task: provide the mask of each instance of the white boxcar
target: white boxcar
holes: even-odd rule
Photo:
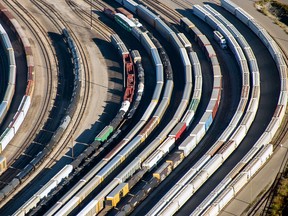
[[[260,86],[260,78],[259,69],[258,72],[253,72],[252,74],[252,78],[253,86]]]
[[[195,164],[194,166],[193,164],[193,169],[194,169],[198,171],[204,166],[211,157],[211,156],[206,154],[202,156]]]
[[[217,204],[215,203],[211,204],[203,213],[203,215],[209,216],[213,216],[218,215],[219,211],[219,208]]]
[[[203,124],[198,124],[193,130],[191,133],[191,135],[193,135],[197,137],[196,140],[197,138],[197,144],[199,143],[205,134],[205,125]]]
[[[241,20],[244,24],[248,25],[249,21],[253,19],[254,19],[254,18],[241,8],[239,7],[235,10],[235,14],[237,18]]]
[[[169,152],[170,152],[170,150],[174,147],[175,139],[174,137],[169,137],[166,139],[165,140],[160,146],[159,149],[165,154]]]
[[[18,111],[14,116],[13,119],[9,125],[9,127],[14,129],[14,133],[16,134],[16,133],[20,127],[24,119],[24,117],[23,113]]]
[[[222,88],[222,77],[221,76],[217,76],[215,77],[214,75],[214,88]],[[214,70],[214,67],[213,68]]]
[[[256,112],[258,110],[259,100],[258,98],[252,98],[250,101],[249,105],[247,110],[251,112]]]
[[[242,188],[248,181],[247,174],[245,173],[241,173],[232,181],[231,186],[233,189],[235,194],[239,192]]]
[[[187,77],[186,82],[192,82],[191,64],[187,53],[185,48],[181,48],[180,50],[179,48],[180,55],[183,65],[185,73],[185,74]]]
[[[193,94],[193,99],[197,99],[200,100],[202,92],[202,90],[200,89],[196,90],[196,88]]]
[[[212,66],[216,66],[217,65],[218,67],[219,63],[219,60],[218,62],[217,56],[212,56],[210,59]],[[215,74],[214,75],[215,77]]]
[[[208,174],[210,176],[220,167],[223,161],[222,156],[223,155],[216,154],[216,155],[212,157],[212,159],[208,161],[208,163],[203,167],[203,171],[204,169]]]
[[[257,141],[257,146],[259,147],[266,144],[270,143],[270,142],[272,138],[270,133],[264,132],[261,136]]]
[[[234,140],[236,145],[238,146],[244,138],[246,135],[246,128],[243,126],[239,126],[233,134],[231,138],[231,140]]]
[[[146,122],[152,113],[158,103],[158,98],[157,100],[151,101],[148,107],[145,111],[145,112],[142,117],[140,121],[144,121],[144,123]]]
[[[234,115],[229,124],[231,126],[236,127],[236,126],[239,122],[243,114],[243,112],[241,112],[237,111]]]
[[[226,128],[224,132],[223,132],[218,140],[223,141],[223,142],[227,141],[228,137],[232,136],[231,135],[231,134],[235,128],[234,126],[230,126],[226,127]]]
[[[225,189],[215,201],[216,202],[218,203],[219,209],[223,209],[226,205],[234,196],[234,192],[232,187],[229,187]]]
[[[270,134],[272,138],[276,133],[280,125],[280,121],[279,118],[277,118],[273,117],[266,129],[265,132],[271,133]]]
[[[183,175],[179,181],[178,181],[177,185],[182,186],[186,185],[191,179],[191,178],[195,176],[196,172],[197,172],[196,169],[191,169],[191,168],[187,171],[189,172],[186,172],[184,176]]]
[[[237,7],[238,9],[238,5],[237,5],[231,1],[229,0],[221,0],[221,6],[223,7],[228,11],[233,14],[235,14],[235,11]]]
[[[286,91],[287,89],[287,79],[285,78],[286,79],[281,79],[281,89],[279,90],[283,91]]]
[[[190,198],[193,193],[193,189],[192,185],[188,185],[190,184],[187,185],[182,189],[180,194],[177,197],[176,195],[176,200],[177,200],[179,205],[181,205],[181,206],[185,204],[186,201]]]
[[[221,94],[221,90],[216,88],[213,88],[211,96],[211,99],[209,100],[217,100],[217,102],[220,98]]]
[[[15,134],[14,135],[14,130],[10,128],[6,128],[6,129],[2,134],[0,138],[0,143],[2,150],[1,148],[2,152],[13,138]]]
[[[168,204],[169,205],[165,207],[159,214],[159,216],[165,216],[171,214],[172,214],[178,211],[179,208],[178,201],[177,202],[176,200],[172,202]]]
[[[191,93],[193,89],[193,85],[192,82],[188,82],[190,83],[186,83],[185,88],[183,94],[182,100],[185,100],[188,104],[189,98],[190,100]]]
[[[190,124],[195,114],[196,113],[192,110],[189,110],[185,115],[181,121],[185,122],[187,126],[187,128]]]
[[[249,112],[246,112],[244,117],[242,121],[241,120],[241,125],[245,127],[247,133],[249,129],[254,120],[256,113],[248,111]]]
[[[186,158],[189,155],[192,150],[196,147],[197,143],[197,136],[195,135],[191,135],[187,137],[178,147],[179,150],[182,150]]]
[[[213,71],[213,75],[215,79],[217,77],[222,78],[221,67],[220,69],[219,63],[218,65],[213,65],[212,67]],[[215,56],[211,58],[211,62],[213,58],[217,56]]]
[[[262,162],[260,158],[258,157],[255,158],[251,160],[247,166],[243,171],[244,172],[246,172],[249,179],[252,178],[253,175],[261,168],[262,164]]]
[[[21,103],[18,109],[18,111],[22,111],[24,113],[25,117],[27,113],[31,104],[31,100],[30,96],[24,96],[22,99]]]
[[[269,144],[265,145],[263,149],[257,154],[258,156],[261,160],[262,164],[264,164],[272,154],[273,152],[273,146],[272,144]]]
[[[209,177],[208,173],[206,171],[202,170],[190,181],[190,183],[189,184],[193,186],[194,190],[195,191],[199,189],[202,185]]]
[[[196,210],[198,209],[199,212],[201,212],[208,207],[217,196],[218,195],[217,192],[213,192],[209,194],[202,202]]]
[[[167,192],[163,198],[164,203],[165,202],[168,202],[174,198],[177,193],[181,188],[181,186],[177,184],[175,185]]]

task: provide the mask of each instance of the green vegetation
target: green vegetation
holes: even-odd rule
[[[275,24],[279,25],[287,34],[288,32],[288,26],[287,28],[288,22],[288,5],[286,4],[284,4],[276,0],[262,0],[255,3],[255,7],[261,12],[273,20]]]
[[[271,205],[269,209],[269,215],[274,216],[279,216],[283,215],[283,211],[286,206],[288,202],[288,166],[285,172],[281,178],[277,187],[276,195],[274,197],[272,201]]]

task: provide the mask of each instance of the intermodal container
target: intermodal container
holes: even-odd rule
[[[171,137],[175,137],[175,140],[178,140],[186,129],[186,123],[184,122],[179,122],[169,135]]]

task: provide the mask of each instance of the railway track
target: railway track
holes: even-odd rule
[[[172,0],[170,0],[181,7],[185,9],[190,9],[194,6],[193,5],[191,2],[187,1]]]
[[[82,99],[81,106],[78,111],[77,116],[74,121],[74,124],[72,128],[69,132],[64,141],[63,144],[55,148],[51,153],[45,162],[36,169],[39,170],[44,168],[47,168],[53,165],[56,158],[62,154],[63,154],[66,149],[67,145],[71,142],[73,135],[77,129],[85,112],[87,105],[89,97],[90,86],[88,86],[85,82],[81,82],[84,90]],[[60,14],[56,11],[54,7],[50,5],[43,1],[32,1],[33,5],[34,4],[47,16],[60,32],[61,34],[64,27],[70,30],[68,24],[61,18]],[[88,58],[84,49],[81,45],[75,34],[71,31],[72,36],[77,45],[80,54],[83,61],[84,80],[90,80],[90,71],[88,62]],[[24,183],[13,192],[10,196],[15,194],[27,185],[27,183]],[[37,174],[35,171],[28,179],[33,179]],[[0,204],[3,205],[9,201],[8,197],[7,199]],[[29,15],[29,13],[25,8],[25,13]],[[43,27],[41,27],[42,31],[46,32]],[[20,8],[23,6],[17,4]],[[50,14],[53,13],[54,17]],[[51,65],[51,61],[47,61],[50,63]],[[45,5],[46,9],[43,7]],[[40,2],[42,5],[41,7]],[[56,55],[55,56],[56,59]]]
[[[180,23],[180,19],[182,16],[182,15],[178,13],[178,12],[161,2],[157,0],[156,1],[152,0],[141,0],[140,3],[144,3],[148,6],[152,6],[152,8],[166,16],[168,18],[176,23]]]
[[[46,16],[50,18],[50,19],[58,29],[61,33],[63,28],[65,28],[69,30],[75,42],[80,54],[82,61],[83,68],[84,74],[84,81],[86,80],[90,80],[91,74],[91,70],[88,61],[89,58],[80,42],[77,37],[73,32],[73,29],[70,28],[68,24],[63,18],[60,14],[55,8],[55,7],[41,0],[39,1],[31,0],[31,2],[37,6]],[[84,116],[85,110],[86,110],[89,98],[89,93],[91,88],[91,84],[87,85],[86,82],[81,82],[81,88],[83,88],[83,98],[81,104],[80,102],[81,106],[76,118],[73,126],[66,137],[66,138],[63,143],[58,150],[54,155],[50,155],[50,160],[45,167],[49,167],[54,164],[54,160],[62,154],[63,154],[66,148],[71,142],[73,135],[76,131],[81,121],[81,120]],[[55,17],[54,19],[51,15],[51,12]],[[43,6],[39,5],[40,2]],[[45,5],[46,9],[43,7]]]
[[[91,25],[91,28],[96,30],[105,40],[110,41],[110,35],[115,33],[114,32],[114,31],[108,27],[98,19],[92,16],[92,14],[81,8],[80,8],[78,4],[71,0],[65,0],[66,2],[71,8],[75,13],[77,15],[85,22],[89,25]],[[102,10],[101,9],[100,7],[94,4],[92,4],[92,7],[95,8]],[[91,2],[87,0],[84,1],[89,4],[91,7]],[[95,22],[91,22],[91,17],[92,19]]]
[[[39,23],[35,17],[28,12],[28,10],[19,3],[17,1],[13,0],[14,5],[9,0],[4,0],[3,2],[24,22],[35,37],[36,41],[37,41],[42,52],[44,57],[47,78],[46,81],[47,85],[45,91],[48,93],[44,96],[43,103],[43,107],[38,117],[35,125],[19,150],[17,154],[15,154],[13,158],[8,162],[8,166],[9,166],[21,155],[24,149],[26,149],[33,140],[39,130],[40,131],[47,117],[48,111],[52,108],[49,104],[52,100],[53,97],[52,70],[57,70],[53,66],[53,62],[57,63],[56,55],[50,40],[43,26]],[[17,173],[15,168],[9,167],[8,170],[2,174],[0,178],[0,182],[5,182],[9,182]],[[44,45],[48,43],[49,49]],[[3,188],[3,183],[2,183],[0,188]],[[15,5],[20,8],[18,10]],[[50,53],[52,50],[52,54]],[[4,183],[4,187],[6,184]]]

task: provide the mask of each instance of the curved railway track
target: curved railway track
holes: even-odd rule
[[[25,140],[22,146],[12,159],[8,163],[9,167],[13,161],[20,156],[24,149],[26,149],[33,140],[37,132],[40,131],[44,122],[47,117],[47,114],[51,107],[49,105],[53,97],[52,93],[53,89],[52,78],[53,62],[57,63],[56,55],[50,40],[44,28],[37,20],[34,16],[30,14],[26,8],[16,1],[12,0],[19,8],[18,10],[9,0],[4,0],[3,2],[23,21],[35,37],[43,54],[46,67],[46,73],[47,77],[46,82],[47,83],[45,91],[47,92],[43,99],[44,103],[36,122],[36,123],[28,136]],[[9,169],[0,176],[0,182],[8,182],[18,173],[13,169]],[[53,55],[50,54],[48,50],[50,50],[52,51]],[[46,42],[49,46],[49,49],[45,45]],[[34,27],[36,25],[37,29]],[[22,14],[25,13],[25,15]]]
[[[89,25],[91,25],[91,28],[97,30],[99,33],[105,40],[110,41],[110,35],[115,33],[114,32],[113,30],[112,30],[103,23],[98,19],[97,19],[84,9],[80,8],[78,4],[71,0],[65,0],[66,2],[75,13],[77,15],[85,22]],[[94,7],[98,9],[102,9],[94,4],[91,6]],[[84,1],[90,5],[91,2],[87,1]],[[94,22],[91,23],[91,17]],[[95,24],[96,22],[96,26]]]
[[[89,58],[86,53],[83,47],[77,37],[73,32],[73,30],[69,27],[68,23],[64,20],[57,10],[51,5],[42,0],[34,1],[36,0],[31,0],[31,2],[35,5],[51,20],[61,33],[62,33],[63,26],[64,27],[70,31],[72,37],[75,42],[80,54],[82,61],[83,68],[84,74],[84,81],[86,80],[90,80],[91,74],[91,72],[88,61]],[[53,158],[54,159],[55,159],[62,154],[65,149],[71,141],[73,135],[76,131],[86,110],[89,98],[89,94],[91,86],[90,87],[91,84],[87,85],[86,82],[81,82],[81,86],[84,90],[83,95],[83,97],[80,109],[78,113],[73,126],[62,145],[61,144],[60,148],[52,157],[50,156],[51,160],[47,163],[46,167],[50,167],[54,162]],[[40,3],[48,9],[46,9],[39,4]],[[55,17],[54,19],[51,15],[52,12]]]
[[[178,12],[161,2],[157,0],[156,1],[152,0],[141,0],[140,3],[145,2],[147,6],[149,6],[151,5],[153,9],[161,13],[171,20],[175,22],[176,23],[180,23],[180,19],[182,16],[182,15],[178,13]]]
[[[87,82],[82,82],[83,94],[81,106],[79,109],[77,116],[74,121],[74,124],[68,135],[66,137],[62,145],[56,151],[52,151],[47,160],[42,163],[37,169],[38,170],[49,167],[53,165],[56,158],[64,152],[67,146],[71,141],[73,135],[77,129],[85,112],[88,102],[89,96],[90,86],[85,83]],[[56,11],[54,7],[50,5],[43,1],[32,1],[51,21],[62,34],[63,26],[70,30],[70,28],[66,22],[61,18],[60,14]],[[80,42],[71,30],[71,34],[76,44],[82,59],[82,62],[84,74],[84,80],[90,80],[90,70],[88,62],[88,58],[83,47],[81,46]],[[27,181],[10,194],[9,198],[10,197],[27,185]],[[39,28],[42,32],[46,32],[43,27],[39,23]],[[0,204],[3,205],[9,201],[9,199],[6,199]],[[42,109],[43,115],[49,110]],[[39,2],[46,6],[47,10],[39,4]],[[25,9],[25,13],[30,15],[29,11]],[[19,8],[23,8],[18,2],[17,5]],[[35,174],[28,178],[36,177],[34,176],[38,173],[33,173]],[[51,16],[51,12],[52,12],[55,17]],[[10,180],[16,175],[13,175]],[[42,43],[39,44],[43,47]],[[50,64],[52,62],[48,61]],[[42,48],[45,50],[45,47]],[[56,58],[56,55],[53,56]],[[30,143],[28,142],[27,146]],[[49,106],[44,106],[47,107]]]

